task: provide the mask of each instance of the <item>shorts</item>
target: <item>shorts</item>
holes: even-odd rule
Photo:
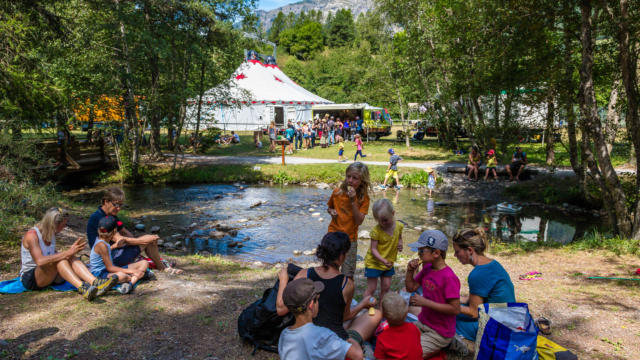
[[[510,164],[510,168],[512,171],[516,171],[520,169],[520,167],[524,165],[522,162],[513,162]]]
[[[362,347],[364,344],[364,340],[360,334],[355,330],[351,329],[347,329],[349,330],[346,330],[348,337],[348,339],[352,339]]]
[[[310,138],[310,135],[306,134],[303,135],[304,139],[306,139]]]
[[[345,260],[341,268],[341,271],[345,276],[353,278],[355,273],[357,261],[357,241],[352,241],[351,246],[349,250],[346,255]]]
[[[423,351],[423,356],[425,357],[432,354],[437,352],[446,347],[451,343],[453,337],[448,338],[444,337],[428,326],[419,321],[414,323],[420,331],[420,341]]]
[[[100,271],[91,271],[92,275],[93,275],[97,278],[104,278],[104,279],[108,278],[111,273],[110,273],[105,269],[104,269]],[[128,265],[123,265],[125,266],[119,266],[126,269],[128,268]]]
[[[395,268],[393,267],[390,269],[386,270],[382,270],[370,268],[365,268],[365,278],[369,278],[390,277],[394,275],[395,275]]]
[[[396,170],[390,170],[392,169],[388,170],[386,175],[390,177],[397,177],[398,175],[398,171]]]
[[[26,289],[34,291],[41,290],[51,285],[57,285],[62,284],[66,280],[60,279],[58,275],[51,283],[42,287],[38,287],[35,275],[36,268],[31,269],[25,272],[21,275],[20,279],[23,285]]]
[[[339,149],[338,154],[339,156],[343,156],[344,152],[344,149]]]
[[[466,339],[475,342],[479,326],[478,320],[470,317],[464,314],[458,314],[456,317],[456,333],[463,336]]]
[[[141,254],[141,248],[137,245],[128,245],[121,248],[114,249],[111,253],[114,266],[123,267],[134,262],[135,262],[136,258]]]

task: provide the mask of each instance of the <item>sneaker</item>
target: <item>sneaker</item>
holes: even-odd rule
[[[78,291],[81,295],[89,301],[90,301],[94,300],[97,294],[98,289],[96,287],[85,282],[84,281],[78,290]]]
[[[469,349],[467,346],[463,336],[456,334],[449,345],[448,344],[448,349],[457,353],[463,357],[464,357],[469,355]]]
[[[96,278],[91,285],[97,288],[97,296],[101,296],[103,295],[112,288],[118,283],[118,279],[117,275],[113,274],[112,274],[107,278]]]
[[[155,281],[157,280],[157,277],[155,273],[149,269],[147,269],[142,279],[144,280]]]
[[[128,282],[120,285],[119,292],[122,294],[127,294],[131,293],[133,289],[133,285],[129,282]]]

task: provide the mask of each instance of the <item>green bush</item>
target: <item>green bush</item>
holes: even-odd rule
[[[46,163],[45,155],[40,151],[37,143],[30,140],[14,140],[5,135],[0,135],[0,202],[3,206],[0,206],[0,242],[16,244],[20,241],[20,233],[27,227],[38,221],[47,208],[57,205],[60,198],[51,182],[42,180],[47,173],[42,171],[38,172],[34,169]]]
[[[568,245],[572,248],[578,250],[592,250],[597,249],[610,251],[617,255],[625,254],[640,255],[640,239],[630,239],[599,232],[594,230],[593,232],[588,233],[581,239]]]
[[[222,131],[221,129],[213,127],[214,128],[209,128],[203,131],[199,134],[200,140],[200,147],[199,151],[205,152],[216,145],[216,141],[219,137]]]
[[[400,179],[401,184],[402,184],[406,187],[419,187],[428,185],[429,178],[429,174],[425,171],[417,171],[419,172],[408,173],[404,174]],[[436,184],[440,184],[443,182],[443,178],[439,175],[436,179]]]
[[[281,170],[276,174],[272,176],[272,181],[277,184],[283,184],[290,183],[294,182],[295,179],[284,171]]]

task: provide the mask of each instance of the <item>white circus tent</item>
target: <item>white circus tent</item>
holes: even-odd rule
[[[200,128],[206,128],[214,126],[227,130],[257,130],[266,128],[273,120],[278,127],[283,127],[292,122],[312,120],[311,106],[318,104],[331,104],[332,102],[316,95],[298,85],[292,80],[275,64],[265,64],[258,60],[245,60],[232,75],[227,85],[221,85],[206,91],[202,101],[200,121]],[[189,99],[188,104],[185,125],[191,129],[195,128],[197,117],[197,99]]]

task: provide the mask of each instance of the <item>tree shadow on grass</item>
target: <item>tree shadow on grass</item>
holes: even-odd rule
[[[249,358],[253,348],[242,343],[237,334],[237,317],[244,308],[261,296],[264,289],[273,285],[276,277],[271,273],[250,272],[245,276],[232,276],[227,272],[228,277],[222,281],[212,282],[189,280],[184,277],[163,277],[156,283],[142,284],[133,294],[124,296],[117,294],[106,296],[103,304],[89,303],[80,298],[75,302],[57,294],[48,299],[46,307],[42,301],[38,304],[31,300],[23,311],[31,311],[36,319],[47,309],[73,308],[66,316],[52,316],[47,322],[51,330],[34,333],[26,330],[35,322],[26,320],[24,314],[12,322],[12,328],[3,333],[16,338],[9,343],[8,354],[37,359],[73,357],[79,359],[97,358],[104,359],[142,358],[153,359],[207,358],[230,359]],[[276,354],[258,352],[254,359],[278,359]],[[228,268],[221,266],[217,271],[225,272]]]

